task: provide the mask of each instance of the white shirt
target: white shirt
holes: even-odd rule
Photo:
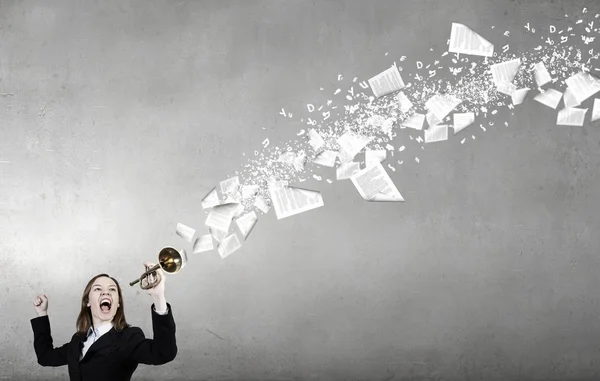
[[[89,349],[99,338],[105,334],[110,331],[113,326],[112,322],[104,322],[95,327],[94,326],[90,327],[87,334],[87,338],[84,343],[80,356],[79,360],[81,361]],[[155,308],[154,310],[157,314],[164,315],[168,313],[168,308],[164,311],[157,311]]]

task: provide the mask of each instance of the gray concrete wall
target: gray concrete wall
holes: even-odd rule
[[[104,271],[119,279],[125,291],[127,319],[151,336],[150,297],[126,284],[141,274],[143,261],[154,261],[162,246],[189,247],[173,232],[178,221],[207,234],[200,201],[210,189],[245,166],[266,137],[272,145],[295,139],[310,115],[305,104],[323,105],[340,86],[345,92],[354,76],[363,82],[405,56],[403,75],[415,69],[415,61],[430,63],[445,51],[452,21],[463,23],[489,37],[498,51],[509,42],[514,53],[530,51],[539,37],[524,32],[527,21],[545,31],[549,25],[573,24],[586,6],[589,16],[600,11],[597,1],[424,0],[420,1],[18,1],[0,0],[0,285],[0,379],[66,380],[66,368],[42,368],[36,363],[29,320],[36,315],[31,303],[38,293],[46,292],[55,345],[61,345],[73,335],[81,291],[90,277]],[[336,181],[333,169],[313,168],[321,182],[307,175],[303,187],[321,191],[325,204],[322,208],[278,221],[272,211],[261,217],[242,249],[223,260],[216,251],[190,255],[188,266],[167,280],[167,297],[177,321],[179,353],[175,361],[160,367],[140,366],[134,378],[145,380],[593,380],[600,369],[599,245],[600,213],[600,132],[598,123],[575,127],[556,126],[556,112],[528,98],[523,106],[499,114],[493,127],[483,118],[449,141],[422,145],[409,138],[423,135],[413,130],[398,130],[393,145],[408,147],[385,163],[396,163],[390,174],[406,203],[370,203],[362,200],[349,180]],[[281,109],[294,113],[292,119],[279,116]],[[447,71],[439,79],[453,80]]]

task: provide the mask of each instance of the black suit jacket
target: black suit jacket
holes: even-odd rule
[[[166,315],[160,315],[155,312],[153,303],[151,310],[154,339],[147,339],[140,328],[131,326],[119,332],[113,327],[92,344],[81,361],[79,359],[86,335],[75,333],[70,342],[60,347],[54,348],[48,316],[42,316],[31,319],[34,336],[34,348],[39,364],[43,366],[56,366],[68,365],[68,371],[71,381],[129,381],[138,364],[158,365],[168,363],[176,357],[177,350],[175,333],[176,329],[170,304]]]

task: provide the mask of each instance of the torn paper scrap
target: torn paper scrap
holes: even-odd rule
[[[240,217],[236,220],[236,224],[242,235],[245,241],[249,235],[256,224],[258,218],[255,212],[252,211]]]
[[[241,193],[243,199],[247,199],[257,194],[259,190],[259,186],[254,184],[249,184],[251,185],[244,185],[243,184]]]
[[[572,91],[575,98],[580,104],[600,90],[600,80],[597,78],[586,72],[581,72],[576,74],[565,80],[568,86]]]
[[[548,71],[544,65],[543,62],[540,62],[534,65],[534,76],[536,83],[538,87],[542,87],[545,83],[551,82],[552,79]]]
[[[523,89],[519,89],[515,90],[511,96],[512,100],[513,105],[519,105],[523,102],[526,97],[526,96],[530,89],[528,88],[521,88]]]
[[[429,99],[429,100],[425,102],[426,108],[434,114],[437,119],[442,120],[457,106],[463,101],[451,95],[444,95],[436,94]]]
[[[371,137],[359,135],[351,131],[347,131],[339,138],[338,138],[337,142],[339,145],[339,150],[338,155],[342,163],[350,161],[374,138]]]
[[[494,84],[498,87],[503,84],[507,84],[513,82],[515,77],[518,72],[521,65],[521,61],[520,58],[502,62],[493,65],[492,64],[490,68]]]
[[[321,153],[312,161],[316,164],[317,164],[329,167],[334,167],[337,156],[337,152],[335,151],[330,150],[326,150]]]
[[[240,184],[238,175],[230,178],[220,182],[220,187],[222,194],[229,195],[234,193],[237,191]]]
[[[566,108],[572,108],[577,106],[580,104],[575,97],[573,90],[571,90],[568,86],[563,94],[563,99],[565,107]]]
[[[423,125],[425,120],[425,115],[423,114],[415,113],[412,115],[406,120],[402,123],[402,126],[418,130],[422,130]]]
[[[443,121],[442,120],[437,118],[433,113],[434,112],[428,112],[426,116],[427,122],[430,128],[431,127],[439,124]]]
[[[258,196],[255,198],[254,205],[254,206],[260,210],[265,214],[270,210],[270,207],[264,199],[263,197]]]
[[[324,205],[321,192],[292,187],[270,187],[269,191],[275,212],[278,219],[284,218],[304,212],[315,209]]]
[[[241,244],[237,235],[233,233],[222,240],[218,245],[217,249],[222,259],[224,259],[234,252],[241,248]]]
[[[222,231],[215,229],[211,229],[213,228],[209,229],[210,235],[218,242],[220,242],[227,236],[228,232],[226,231]]]
[[[406,96],[403,92],[399,92],[396,97],[399,103],[399,107],[401,112],[403,113],[407,113],[413,106],[412,102]]]
[[[556,109],[562,97],[562,93],[552,88],[546,90],[546,91],[535,96],[534,99],[535,100],[551,108]]]
[[[201,205],[203,209],[207,209],[215,206],[220,204],[220,202],[216,188],[215,186],[201,201]]]
[[[597,99],[594,99],[593,109],[591,118],[591,122],[596,122],[594,121],[600,120],[600,99],[596,98]]]
[[[469,28],[462,24],[456,23],[452,23],[449,47],[449,52],[453,53],[457,53],[475,55],[490,57],[493,55],[494,45]]]
[[[349,179],[352,175],[360,170],[360,163],[351,161],[353,162],[343,163],[337,168],[336,169],[336,179],[338,180]]]
[[[473,123],[475,119],[475,115],[472,111],[467,113],[454,113],[453,116],[453,124],[454,134],[455,134],[459,132]]]
[[[325,141],[324,140],[319,134],[316,130],[312,129],[308,132],[309,143],[314,150],[317,151],[324,145],[325,145]]]
[[[196,254],[198,253],[212,250],[214,248],[213,243],[212,236],[211,234],[207,234],[196,238],[196,239],[193,246],[193,253]]]
[[[502,82],[496,86],[496,90],[499,92],[504,94],[510,96],[517,90],[517,86],[515,84],[507,82]]]
[[[380,115],[374,115],[367,119],[367,125],[368,125],[380,128],[384,133],[388,134],[390,133],[394,123],[395,119],[393,118],[387,118],[387,119]]]
[[[231,221],[238,208],[239,204],[237,203],[230,203],[216,206],[210,211],[206,220],[205,225],[215,229],[227,232],[229,228]]]
[[[375,165],[382,162],[386,159],[387,154],[387,150],[366,150],[365,153],[365,166],[368,167]]]
[[[363,199],[369,201],[394,201],[399,202],[404,200],[400,193],[381,164],[377,163],[354,174],[351,178],[351,180]]]
[[[191,242],[195,233],[195,229],[192,228],[185,225],[181,223],[178,223],[176,227],[176,234],[178,235],[188,242]]]
[[[237,191],[233,193],[228,195],[224,201],[224,204],[231,203],[240,203],[242,198],[242,195],[240,191]]]
[[[430,143],[435,142],[444,141],[448,139],[448,125],[437,125],[431,127],[424,131],[424,135],[425,143]]]
[[[393,66],[388,69],[377,75],[368,80],[369,85],[371,88],[375,97],[379,98],[380,97],[401,89],[405,87],[405,85],[398,70],[397,66]]]
[[[557,125],[578,126],[583,126],[584,121],[587,109],[572,108],[565,108],[560,110],[559,110],[557,118]]]

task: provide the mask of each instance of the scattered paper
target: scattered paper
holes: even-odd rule
[[[377,75],[368,80],[369,85],[372,90],[374,95],[378,98],[405,87],[405,85],[398,70],[397,66],[393,66],[388,69]]]
[[[545,83],[551,82],[552,79],[548,71],[544,65],[543,62],[540,62],[534,65],[534,76],[536,83],[538,87],[542,87]]]
[[[220,202],[216,188],[215,186],[202,200],[201,203],[202,208],[205,209],[211,208],[215,206],[220,204]]]
[[[462,24],[456,23],[452,23],[450,42],[448,51],[452,53],[458,53],[491,57],[493,54],[494,48],[493,44],[488,41],[474,31]]]
[[[349,179],[352,175],[360,170],[360,163],[356,162],[350,162],[346,163],[342,163],[336,170],[336,179],[338,180]]]
[[[262,197],[258,196],[255,198],[254,205],[256,207],[264,213],[267,214],[270,209],[270,208],[266,201]]]
[[[431,127],[424,131],[424,135],[425,143],[430,143],[435,142],[444,141],[448,139],[448,125],[437,125]]]
[[[473,123],[475,119],[475,115],[472,111],[467,113],[454,113],[453,116],[453,124],[454,134],[455,134],[459,132]]]
[[[453,96],[449,95],[444,95],[436,94],[429,99],[425,104],[428,110],[429,110],[434,114],[437,119],[442,120],[457,106],[463,101]]]
[[[366,150],[365,153],[365,166],[368,167],[375,165],[382,162],[386,159],[387,154],[387,150]]]
[[[546,91],[535,96],[534,99],[535,100],[551,108],[556,109],[562,97],[562,93],[552,88],[546,90]]]
[[[317,151],[322,147],[325,143],[324,139],[320,136],[316,130],[312,129],[308,131],[309,143],[314,150]]]
[[[194,243],[193,248],[193,253],[196,254],[198,253],[212,250],[214,248],[213,243],[212,236],[211,234],[207,234],[200,237],[197,237]]]
[[[239,203],[229,203],[225,204],[216,206],[210,211],[206,220],[205,225],[218,230],[228,232],[230,224],[233,217],[237,210]]]
[[[503,82],[496,85],[496,89],[497,91],[506,95],[511,96],[517,90],[517,86],[515,84],[507,82]]]
[[[245,241],[249,235],[256,224],[258,218],[255,212],[252,211],[242,216],[236,220],[236,224],[242,235]]]
[[[435,126],[441,123],[442,121],[442,120],[436,117],[433,112],[428,112],[426,116],[426,119],[429,127]]]
[[[259,190],[259,186],[257,185],[252,184],[250,185],[243,185],[241,194],[243,199],[247,199],[257,194]]]
[[[578,126],[583,126],[584,121],[587,109],[570,108],[565,108],[560,110],[559,110],[557,118],[557,125]]]
[[[498,91],[502,90],[501,92],[511,95],[516,89],[515,85],[510,86],[519,70],[521,63],[520,58],[495,64],[490,67],[491,72],[494,84],[498,87]]]
[[[314,159],[313,158],[313,163],[329,167],[334,167],[337,156],[337,152],[335,151],[329,150],[325,150]]]
[[[342,135],[337,141],[339,145],[339,151],[338,155],[342,163],[350,161],[374,138],[371,137],[359,135],[351,131],[348,131]]]
[[[563,99],[565,106],[565,108],[572,108],[577,106],[580,104],[577,100],[573,92],[568,86],[563,94]]]
[[[575,98],[580,104],[600,90],[600,80],[588,73],[584,72],[579,72],[581,73],[576,74],[565,80],[568,86],[572,91]]]
[[[211,229],[213,228],[209,229],[210,233],[210,235],[216,240],[214,241],[220,242],[227,236],[228,232],[226,231],[222,231],[215,229]]]
[[[351,180],[359,193],[364,200],[371,201],[405,201],[385,170],[381,164],[377,163],[354,174],[351,178]]]
[[[220,182],[220,187],[222,194],[226,195],[230,195],[236,193],[240,184],[238,175]]]
[[[188,242],[191,242],[195,233],[195,229],[192,228],[180,223],[178,223],[176,229],[176,234],[178,235]]]
[[[412,102],[406,96],[403,92],[399,92],[397,96],[397,99],[399,103],[399,107],[401,112],[403,113],[407,113],[413,106]]]
[[[402,123],[403,126],[406,127],[418,130],[422,130],[423,125],[425,120],[425,115],[423,114],[415,113]]]
[[[292,187],[270,187],[269,191],[275,212],[278,219],[284,218],[320,207],[324,205],[320,192]]]
[[[512,100],[513,105],[519,105],[525,100],[526,96],[530,89],[528,88],[523,88],[521,89],[515,90],[511,96]]]
[[[218,246],[217,249],[222,259],[224,259],[231,254],[236,251],[242,246],[236,234],[233,233],[221,241]]]
[[[594,99],[593,109],[591,118],[591,122],[596,122],[594,121],[600,120],[600,99],[596,99],[598,98]]]

